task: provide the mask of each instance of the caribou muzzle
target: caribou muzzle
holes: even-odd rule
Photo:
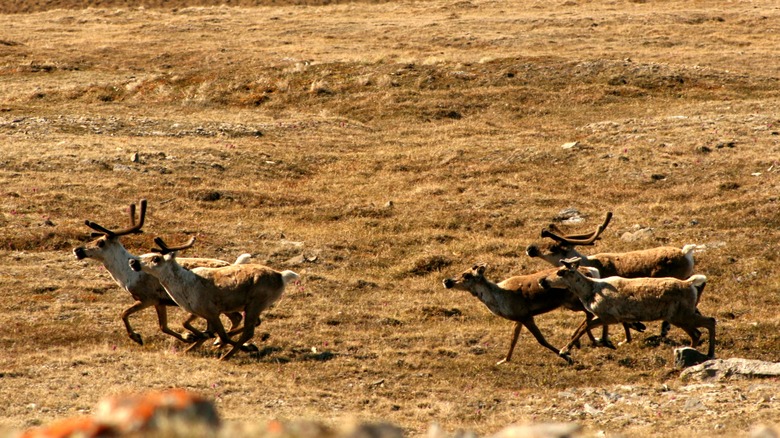
[[[78,260],[82,260],[86,258],[87,258],[86,252],[84,248],[82,247],[78,247],[73,250],[74,257],[75,256]]]
[[[141,272],[142,268],[141,267],[141,263],[139,260],[135,259],[129,259],[129,265],[133,271],[137,272]]]

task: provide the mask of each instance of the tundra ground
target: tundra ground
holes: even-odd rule
[[[440,281],[480,261],[489,264],[488,277],[497,280],[547,267],[523,251],[563,209],[576,208],[585,220],[566,229],[591,231],[609,209],[615,213],[612,223],[592,251],[625,251],[661,245],[697,244],[696,271],[709,277],[700,312],[718,319],[716,356],[780,361],[780,284],[778,273],[780,149],[780,10],[774,2],[502,1],[333,2],[327,5],[256,2],[232,7],[196,2],[143,2],[143,9],[119,1],[4,2],[0,23],[0,287],[0,429],[16,430],[88,412],[103,395],[181,386],[214,398],[225,420],[246,423],[285,419],[393,421],[418,436],[434,423],[451,432],[467,428],[485,436],[515,422],[575,421],[591,436],[622,433],[629,436],[744,436],[756,423],[780,423],[777,381],[681,382],[671,363],[673,347],[688,342],[683,332],[673,328],[669,344],[653,342],[658,323],[616,350],[589,347],[574,351],[572,367],[543,348],[524,330],[511,363],[495,366],[508,347],[512,323],[494,316],[472,296],[443,289]],[[112,228],[127,226],[127,205],[144,197],[150,201],[145,234],[122,239],[130,252],[147,253],[157,234],[173,245],[197,235],[197,246],[185,255],[233,259],[243,251],[277,269],[294,269],[305,279],[266,315],[255,339],[261,352],[221,363],[209,347],[185,356],[182,344],[159,332],[151,309],[132,319],[146,341],[142,347],[128,340],[118,315],[133,302],[95,261],[76,261],[70,251],[90,238],[85,218]],[[536,319],[549,342],[562,347],[580,320],[580,314],[558,310]],[[178,329],[184,313],[171,310],[171,325]],[[649,228],[632,242],[620,236]]]

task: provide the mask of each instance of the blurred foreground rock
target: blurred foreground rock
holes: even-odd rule
[[[728,359],[714,359],[686,369],[681,373],[680,378],[683,380],[715,380],[720,381],[732,379],[763,378],[770,378],[780,376],[780,363],[757,360],[736,358]]]
[[[284,422],[273,420],[263,424],[221,424],[214,402],[182,389],[174,389],[165,391],[132,395],[108,397],[100,402],[92,415],[60,420],[45,426],[32,428],[18,434],[16,438],[56,438],[147,437],[173,438],[184,437],[216,437],[331,438],[401,438],[405,436],[402,428],[388,423],[352,423],[333,428],[312,421],[296,421]],[[493,438],[565,438],[579,436],[582,426],[572,423],[544,423],[540,424],[510,426],[494,435]],[[427,433],[428,438],[447,438],[452,437],[434,424]],[[463,437],[476,437],[474,433],[460,431],[456,436]]]
[[[508,427],[494,435],[493,438],[561,438],[574,437],[578,436],[582,429],[580,425],[572,423],[543,423],[545,424],[521,425]]]
[[[93,415],[57,421],[47,426],[29,429],[21,434],[19,438],[100,437],[133,436],[216,436],[220,423],[214,403],[200,396],[181,389],[173,389],[161,392],[150,392],[145,394],[107,397],[98,404]]]

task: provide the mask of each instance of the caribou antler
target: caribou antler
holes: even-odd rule
[[[160,248],[152,248],[152,252],[159,253],[163,255],[182,250],[187,249],[193,246],[197,238],[193,237],[185,244],[180,246],[174,247],[170,247],[164,242],[162,238],[157,237],[153,240]]]
[[[571,245],[592,245],[595,241],[606,228],[611,220],[612,216],[612,212],[608,212],[603,223],[593,233],[574,235],[564,235],[559,228],[552,224],[541,232],[541,237],[548,237],[559,242]]]
[[[136,206],[135,204],[130,204],[129,209],[131,227],[134,227],[136,224],[135,220]]]
[[[109,237],[117,237],[129,234],[135,234],[144,232],[141,229],[144,225],[147,204],[147,200],[143,199],[140,201],[141,209],[138,223],[135,222],[135,204],[130,204],[131,227],[118,231],[114,231],[106,228],[94,222],[87,220],[85,221],[85,225],[98,232],[93,234],[93,236],[98,235],[105,235]]]
[[[592,237],[593,233],[577,234],[572,234],[566,235],[566,233],[554,224],[552,223],[545,228],[550,232],[560,236],[566,237],[568,239],[582,240],[586,240]]]

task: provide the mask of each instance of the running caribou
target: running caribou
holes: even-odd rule
[[[559,355],[568,355],[571,348],[586,331],[604,324],[627,323],[662,320],[683,329],[691,338],[691,347],[697,347],[701,334],[696,328],[703,327],[709,331],[708,358],[714,358],[716,320],[711,317],[705,317],[698,312],[697,307],[707,279],[704,275],[694,275],[684,280],[669,277],[657,278],[625,278],[621,277],[591,278],[582,274],[580,266],[581,258],[574,258],[562,260],[563,267],[557,269],[553,274],[539,280],[540,286],[546,290],[568,289],[578,297],[588,311],[594,314],[596,318],[579,327],[566,347],[559,351]]]
[[[550,239],[530,245],[525,249],[528,256],[541,258],[553,266],[561,266],[561,260],[577,257],[581,259],[580,265],[597,268],[602,278],[613,276],[628,278],[651,277],[671,277],[685,280],[693,274],[694,266],[693,252],[695,245],[691,244],[681,247],[683,248],[667,246],[622,253],[602,253],[586,256],[577,251],[575,247],[593,245],[608,225],[612,217],[612,213],[608,212],[603,222],[594,232],[585,234],[566,234],[553,224],[542,230],[541,237]],[[665,337],[669,329],[669,322],[663,321],[660,336]],[[626,341],[631,342],[630,333],[626,331]]]
[[[121,316],[128,335],[134,342],[143,345],[142,335],[133,330],[129,320],[130,316],[149,307],[154,307],[157,314],[159,327],[161,331],[181,341],[190,343],[196,340],[193,334],[197,332],[188,319],[184,325],[191,333],[181,334],[169,328],[167,320],[167,307],[176,306],[157,279],[145,273],[133,271],[128,265],[127,260],[134,257],[121,243],[120,238],[132,234],[142,233],[148,202],[144,198],[140,202],[140,214],[136,224],[136,204],[130,204],[130,227],[118,231],[109,229],[89,220],[84,224],[95,231],[91,236],[96,238],[85,245],[74,248],[73,253],[77,260],[91,258],[101,262],[117,284],[131,294],[135,301],[133,305],[124,311]],[[179,260],[184,265],[189,267],[202,266],[229,266],[230,262],[214,259],[188,258]],[[231,331],[239,326],[242,318],[240,313],[232,313],[227,315],[231,322]],[[247,262],[251,256],[243,253],[236,261],[236,265]]]
[[[176,252],[192,247],[195,241],[194,237],[186,244],[176,247],[169,247],[159,236],[154,242],[161,248],[155,248],[152,253],[124,261],[136,272],[144,272],[158,279],[172,299],[181,307],[192,314],[206,319],[208,323],[207,334],[209,338],[215,331],[222,345],[232,345],[231,350],[221,356],[220,360],[226,360],[233,356],[241,346],[252,338],[261,313],[280,299],[287,285],[300,281],[300,277],[297,273],[287,270],[279,272],[261,264],[245,264],[216,268],[195,268],[187,270],[177,262]],[[238,341],[233,341],[226,332],[219,317],[223,312],[243,312],[245,324]],[[190,351],[202,344],[207,336],[202,336],[185,351]]]

